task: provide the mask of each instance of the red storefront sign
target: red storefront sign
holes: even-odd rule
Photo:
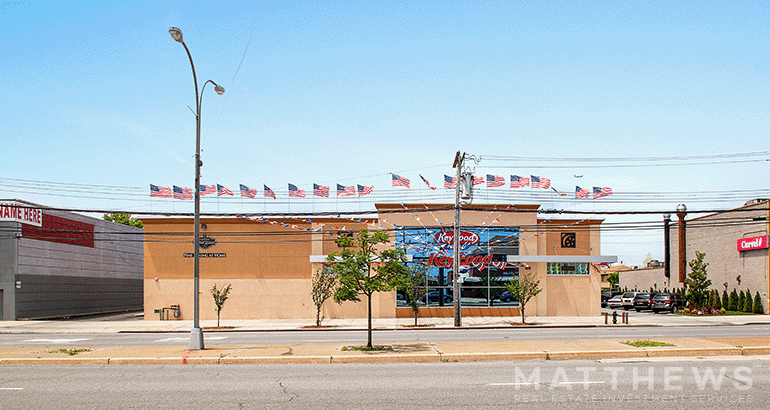
[[[737,242],[737,247],[738,251],[747,251],[761,249],[768,249],[768,235],[753,237],[738,239]]]

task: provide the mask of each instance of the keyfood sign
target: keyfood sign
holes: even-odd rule
[[[737,242],[737,247],[738,251],[747,251],[761,249],[768,249],[768,235],[753,237],[738,239]]]

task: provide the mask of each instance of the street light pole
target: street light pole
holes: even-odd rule
[[[189,350],[204,350],[204,344],[203,334],[200,327],[199,306],[199,297],[200,293],[199,284],[199,279],[200,255],[199,251],[200,243],[200,170],[202,163],[200,158],[201,105],[203,92],[207,83],[212,83],[215,87],[217,94],[221,95],[225,92],[224,88],[220,86],[211,80],[206,81],[199,94],[198,87],[197,78],[192,57],[188,48],[184,42],[181,30],[175,27],[170,27],[169,32],[173,39],[183,45],[190,61],[193,75],[196,95],[196,144],[195,167],[194,204],[194,237],[193,242],[194,254],[193,299],[194,318],[193,325],[190,336]]]

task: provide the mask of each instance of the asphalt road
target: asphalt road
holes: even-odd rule
[[[194,409],[228,408],[335,409],[400,409],[465,408],[592,409],[645,408],[690,409],[717,408],[770,409],[770,357],[696,360],[678,359],[635,361],[560,361],[393,364],[266,365],[86,366],[0,366],[0,401],[5,409],[185,408]]]
[[[571,328],[512,327],[508,328],[465,328],[459,329],[447,328],[375,330],[373,336],[375,343],[401,343],[469,341],[543,340],[601,339],[634,339],[692,337],[745,337],[770,335],[770,325],[735,325],[729,326],[633,327],[635,326]],[[16,333],[0,334],[0,347],[27,346],[100,346],[183,345],[189,343],[189,333],[185,332],[170,333],[26,333]],[[295,331],[221,332],[204,332],[205,345],[254,345],[328,343],[348,343],[366,339],[366,330],[299,330]]]

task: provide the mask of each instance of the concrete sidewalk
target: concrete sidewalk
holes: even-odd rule
[[[635,347],[624,344],[624,340],[518,341],[413,343],[386,345],[383,350],[365,351],[353,349],[356,345],[340,344],[254,345],[232,346],[210,346],[200,351],[191,351],[183,346],[167,346],[73,347],[69,348],[51,347],[10,347],[0,348],[0,365],[65,364],[113,365],[118,364],[254,364],[281,363],[361,363],[510,361],[533,360],[576,360],[623,359],[669,357],[703,357],[751,355],[756,357],[770,355],[770,337],[739,337],[735,338],[675,338],[655,339],[669,345],[657,347]]]

